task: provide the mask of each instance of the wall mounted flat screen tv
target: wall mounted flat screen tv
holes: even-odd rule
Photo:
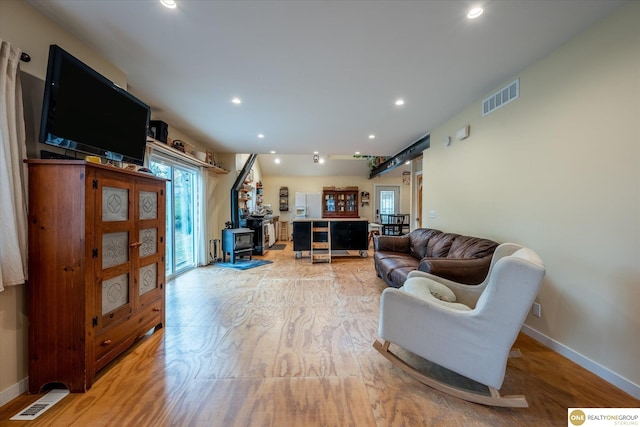
[[[39,138],[40,142],[71,150],[97,155],[112,160],[143,165],[146,148],[146,140],[150,111],[150,107],[58,46],[50,45]]]

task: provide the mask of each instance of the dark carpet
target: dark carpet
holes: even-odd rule
[[[286,244],[274,244],[268,249],[273,250],[282,250],[286,248]]]

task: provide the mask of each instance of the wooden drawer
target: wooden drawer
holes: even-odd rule
[[[146,307],[130,315],[125,317],[120,321],[110,326],[99,333],[96,337],[95,343],[96,357],[96,371],[103,367],[135,342],[143,335],[152,328],[161,323],[162,315],[162,300],[159,299]]]

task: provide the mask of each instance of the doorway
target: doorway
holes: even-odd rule
[[[417,203],[416,204],[416,228],[422,227],[422,211],[423,189],[423,177],[422,173],[418,173],[416,176],[417,187],[416,192],[417,190],[416,199]]]
[[[166,273],[168,278],[193,268],[196,266],[197,254],[197,245],[196,236],[200,235],[199,231],[201,222],[196,204],[199,199],[199,170],[169,158],[154,154],[150,157],[149,167],[155,175],[167,179],[166,216]]]
[[[382,185],[378,186],[375,186],[375,222],[380,224],[380,214],[393,214],[400,213],[400,186],[395,186]]]

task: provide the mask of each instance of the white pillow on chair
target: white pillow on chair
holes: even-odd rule
[[[456,297],[453,291],[444,285],[428,278],[422,277],[413,277],[406,280],[401,290],[424,300],[430,300],[439,304],[460,310],[472,310],[467,306],[460,303],[456,303]]]

